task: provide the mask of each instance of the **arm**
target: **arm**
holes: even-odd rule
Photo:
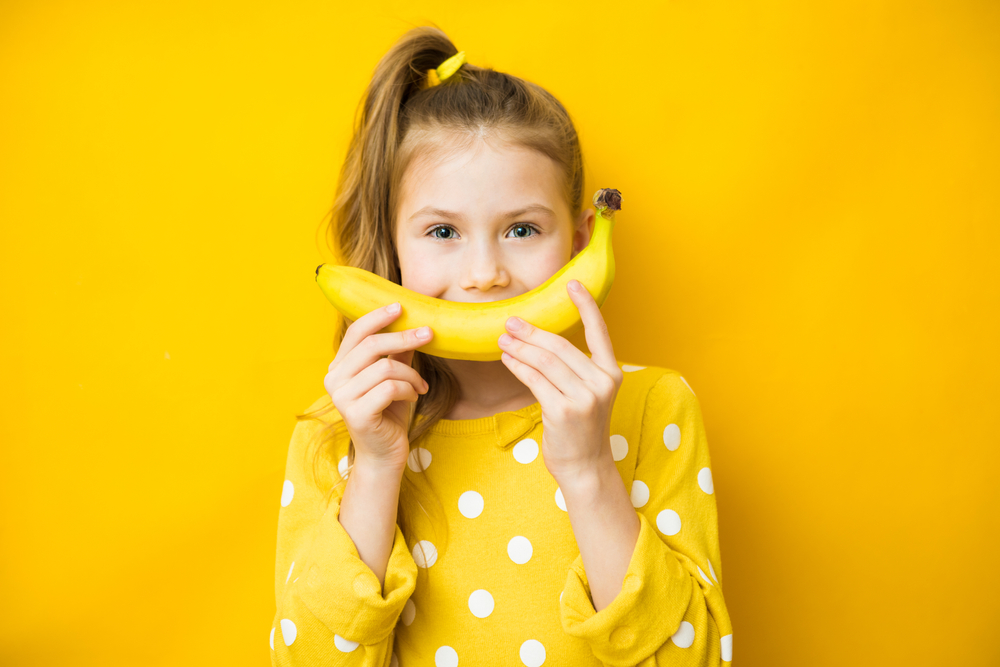
[[[638,455],[629,500],[637,512],[632,519],[622,501],[622,489],[613,484],[608,471],[610,410],[623,381],[602,316],[591,294],[573,281],[566,286],[583,319],[590,359],[565,339],[511,316],[507,323],[508,333],[499,338],[503,362],[530,389],[541,404],[543,421],[542,452],[546,467],[560,485],[568,487],[576,508],[570,509],[570,498],[563,494],[581,552],[571,565],[561,605],[563,631],[587,641],[601,663],[618,667],[665,664],[714,665],[731,660],[731,626],[718,582],[702,574],[704,565],[715,578],[711,563],[720,564],[716,508],[708,452],[698,401],[680,376],[671,370],[662,374],[647,393],[639,439]],[[593,595],[586,573],[594,573],[597,595]],[[623,575],[621,566],[632,551]],[[604,491],[602,500],[589,495]],[[636,517],[640,524],[634,543]]]
[[[300,422],[296,427],[289,450],[282,506],[279,515],[275,577],[276,612],[271,632],[272,665],[286,667],[340,664],[349,652],[351,663],[363,667],[385,667],[391,663],[395,624],[414,589],[417,569],[395,520],[395,504],[389,517],[386,512],[388,491],[369,470],[354,468],[347,483],[333,488],[327,505],[327,485],[313,481],[307,453],[318,428],[314,422]],[[364,560],[339,518],[345,496],[349,497],[348,511],[365,510],[366,502],[379,509],[365,515],[370,525],[356,531],[365,554]],[[335,461],[346,454],[346,438],[334,443]],[[331,485],[341,481],[336,472],[329,472]],[[367,562],[381,564],[379,576]]]
[[[380,586],[384,585],[385,575],[395,536],[398,503],[402,471],[387,470],[357,462],[350,473],[340,508],[339,522],[350,537],[363,561],[378,578]]]
[[[598,611],[608,606],[620,591],[640,532],[641,524],[609,450],[600,468],[571,482],[561,481],[560,485],[585,571],[589,574],[589,587],[592,595],[594,609]]]
[[[563,628],[567,633],[587,640],[602,664],[615,666],[684,664],[713,666],[732,659],[732,627],[721,589],[721,566],[714,487],[711,480],[710,460],[698,401],[678,374],[667,371],[648,393],[639,440],[637,462],[629,498],[641,527],[623,578],[585,566],[584,553],[610,553],[613,548],[600,545],[601,540],[619,539],[610,530],[602,536],[598,527],[592,528],[593,545],[581,544],[581,554],[570,567],[561,605]],[[588,572],[605,585],[619,585],[618,593],[610,603],[598,610],[591,598],[593,590]]]

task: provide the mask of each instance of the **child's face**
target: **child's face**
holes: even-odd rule
[[[588,243],[594,219],[593,209],[587,209],[574,221],[561,191],[561,177],[553,160],[535,151],[494,142],[476,141],[472,147],[423,161],[415,160],[403,177],[395,234],[403,286],[424,295],[456,302],[488,302],[515,297],[544,283]],[[538,206],[512,217],[507,214]]]

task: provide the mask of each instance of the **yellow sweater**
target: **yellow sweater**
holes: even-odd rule
[[[640,520],[640,533],[620,592],[610,605],[595,613],[582,561],[563,499],[541,456],[542,425],[540,404],[479,419],[440,421],[412,451],[404,475],[440,499],[447,523],[447,545],[433,517],[421,514],[409,545],[398,525],[383,588],[338,521],[343,484],[331,491],[329,505],[311,475],[307,452],[320,423],[306,420],[297,424],[291,439],[279,514],[275,577],[276,613],[270,635],[272,666],[352,665],[361,667],[586,666],[720,665],[732,660],[732,627],[723,597],[716,505],[708,450],[699,403],[684,378],[671,369],[623,365],[624,379],[613,407],[609,448]],[[336,443],[326,482],[336,484],[347,467],[347,439]],[[324,396],[310,410],[330,402]],[[323,418],[339,419],[334,410]]]

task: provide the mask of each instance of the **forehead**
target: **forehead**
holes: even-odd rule
[[[560,205],[564,206],[562,188],[562,176],[555,162],[542,153],[496,136],[441,134],[433,137],[417,137],[424,140],[409,147],[412,156],[401,178],[399,214],[405,219],[408,212],[430,204],[444,208],[454,207],[493,208],[501,206],[506,210],[513,204],[528,200],[545,203],[557,211]]]

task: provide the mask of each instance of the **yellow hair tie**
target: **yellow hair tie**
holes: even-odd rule
[[[465,51],[460,51],[446,60],[435,69],[431,69],[427,71],[427,82],[426,87],[432,87],[437,85],[451,76],[465,63]]]

